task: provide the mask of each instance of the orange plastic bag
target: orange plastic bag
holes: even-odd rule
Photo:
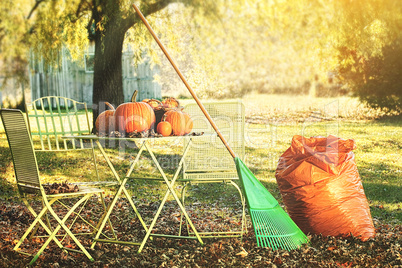
[[[285,205],[290,216],[304,233],[321,234],[325,236],[347,236],[352,235],[365,240],[375,235],[375,231],[371,217],[370,211],[354,158],[352,150],[356,148],[354,140],[343,140],[334,136],[305,138],[301,136],[293,136],[291,147],[286,150],[280,158],[276,172],[276,179]]]

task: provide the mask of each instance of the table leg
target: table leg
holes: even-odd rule
[[[149,231],[145,224],[136,207],[125,187],[128,178],[127,176],[121,181],[114,167],[103,148],[97,140],[97,145],[106,161],[109,167],[116,178],[120,184],[119,188],[114,197],[109,205],[106,213],[99,228],[97,233],[91,246],[92,250],[94,248],[97,241],[106,242],[113,242],[120,243],[116,240],[104,240],[99,238],[115,206],[120,195],[124,193],[134,211],[141,223],[145,230],[145,231]],[[131,165],[129,172],[131,172],[138,161],[140,156],[145,148],[143,143],[134,161]],[[138,243],[125,242],[128,244],[132,244],[139,245]],[[124,243],[123,241],[120,242]]]
[[[171,182],[167,179],[166,175],[160,166],[155,156],[145,142],[144,143],[147,150],[150,154],[152,159],[156,165],[166,184],[168,188],[165,195],[151,224],[146,235],[143,240],[138,251],[139,254],[145,245],[146,242],[150,235],[153,228],[156,223],[158,217],[170,193],[171,193],[178,204],[182,212],[186,218],[190,225],[198,241],[203,244],[202,240],[194,226],[185,209],[174,190],[173,187],[183,165],[185,157],[189,149],[191,144],[191,139],[185,149],[174,176]]]
[[[109,158],[101,145],[99,141],[100,140],[96,140],[97,147],[98,147],[101,152],[101,153],[108,165],[113,174],[117,181],[121,184],[121,182],[120,178],[115,169]]]

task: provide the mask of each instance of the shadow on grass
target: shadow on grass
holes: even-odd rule
[[[364,184],[364,186],[365,194],[370,201],[375,201],[387,203],[391,204],[396,203],[401,203],[402,201],[402,193],[401,195],[402,187],[400,186],[383,184],[379,183],[372,183],[368,182]]]
[[[400,166],[395,162],[389,162],[387,163],[379,161],[375,163],[364,161],[360,161],[359,168],[359,173],[363,183],[366,192],[370,198],[370,199],[379,201],[390,202],[396,198],[400,198],[398,202],[402,202],[402,195],[399,193],[402,189],[402,184],[401,175],[399,171]]]
[[[397,210],[382,206],[383,205],[376,205],[374,206],[370,206],[371,215],[375,218],[385,222],[391,222],[401,224],[402,222],[402,211],[399,207]]]
[[[379,218],[386,221],[395,220],[395,219],[402,223],[402,194],[401,196],[402,187],[400,186],[383,184],[381,183],[371,183],[369,182],[364,184],[365,193],[369,201],[370,205],[371,212],[373,217]]]
[[[10,151],[8,147],[0,147],[0,197],[2,198],[6,198],[17,195],[17,190],[16,185],[10,182],[8,176],[12,176],[14,175],[12,165],[12,160]]]
[[[12,197],[17,196],[17,187],[8,181],[2,175],[0,178],[0,198],[4,198],[6,199]]]
[[[397,124],[399,127],[402,121],[402,113],[398,115],[385,115],[374,120],[376,122],[383,123],[391,125]]]

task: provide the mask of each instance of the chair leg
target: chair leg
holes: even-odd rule
[[[105,217],[109,220],[110,215],[112,212],[112,210],[116,203],[123,189],[124,185],[126,181],[123,180],[123,182],[120,186],[117,192],[112,200],[109,204],[106,210],[106,213],[102,216],[102,220],[98,222],[100,223],[99,227],[97,226],[98,231],[94,239],[93,240],[91,247],[91,249],[94,249],[97,242],[97,241],[102,233],[103,230],[106,223],[105,221]]]
[[[49,229],[48,225],[45,224],[42,220],[43,216],[45,215],[47,211],[47,207],[43,207],[43,208],[39,214],[37,214],[29,204],[25,198],[23,198],[23,201],[29,210],[35,218],[34,222],[30,225],[24,234],[19,241],[15,246],[15,247],[12,249],[17,251],[18,249],[31,231],[34,230],[35,232],[34,228],[35,226],[39,226],[39,224],[44,228],[46,232],[50,235],[52,234],[52,230]],[[62,244],[55,238],[53,239],[60,248],[63,248]],[[53,204],[57,199],[52,199],[49,203],[49,204]]]
[[[84,220],[81,215],[80,215],[82,211],[86,205],[88,201],[88,198],[81,207],[78,212],[73,211],[73,212],[75,215],[74,219],[73,220],[70,225],[71,226],[73,226],[77,220],[79,218],[83,220]],[[59,201],[58,203],[62,205],[64,207],[68,209],[70,209],[72,208],[68,206]],[[63,241],[67,236],[67,234],[65,234],[61,240],[62,243]]]
[[[242,226],[241,237],[241,241],[243,238],[243,234],[248,232],[247,231],[246,224],[247,224],[246,220],[245,209],[245,199],[242,194],[242,192],[239,186],[232,180],[230,180],[230,182],[237,190],[239,192],[240,198],[242,205]]]
[[[51,231],[52,232],[53,232],[49,219],[47,211],[44,216],[41,218],[45,217],[46,218],[46,222],[47,226]],[[39,224],[36,224],[35,228],[32,232],[29,238],[30,239],[32,239],[35,235],[39,227]],[[43,200],[42,201],[42,207],[45,207]],[[57,199],[54,200],[57,201]]]
[[[96,233],[99,228],[100,222],[103,218],[103,215],[100,220],[99,222],[98,220],[97,226],[95,226],[81,216],[81,213],[84,209],[89,199],[85,201],[85,202],[77,212],[74,211],[73,214],[75,214],[75,216],[73,220],[70,224],[70,226],[73,226],[74,224],[78,219],[79,218],[85,223],[89,225],[93,230],[91,233],[81,233],[84,234],[89,234],[93,236],[95,236]],[[103,195],[104,194],[100,193],[101,202],[106,214],[106,207],[104,201]],[[62,202],[59,201],[60,205],[69,210],[72,208]],[[117,237],[114,233],[114,228],[113,230],[110,220],[109,222],[109,226],[110,226],[115,237],[116,238]],[[66,233],[61,240],[62,241],[64,240],[67,235]]]
[[[102,216],[99,220],[95,228],[93,233],[93,237],[95,237],[97,233],[97,232],[101,226],[102,223],[104,219],[105,216],[106,218],[107,211],[107,207],[105,203],[103,193],[100,193],[101,201],[104,211],[103,215]],[[110,218],[108,218],[107,221],[114,238],[115,239],[117,240],[117,236],[115,232],[112,224],[110,220]]]
[[[92,261],[95,261],[92,257],[71,231],[69,229],[65,224],[66,221],[75,210],[92,195],[88,194],[83,197],[73,206],[71,208],[68,212],[63,218],[62,220],[60,219],[51,207],[49,202],[48,202],[46,198],[44,198],[45,204],[47,208],[51,214],[56,220],[58,223],[57,227],[55,228],[53,232],[50,236],[42,246],[31,261],[30,265],[34,263],[46,248],[50,242],[52,240],[53,240],[56,235],[60,229],[61,228],[65,229],[64,230],[77,245],[86,256]]]

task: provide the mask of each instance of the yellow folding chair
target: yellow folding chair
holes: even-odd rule
[[[63,250],[69,250],[83,253],[93,262],[92,257],[70,229],[78,221],[83,220],[88,227],[93,229],[92,235],[98,228],[84,219],[80,214],[88,200],[94,195],[100,195],[103,207],[105,210],[105,205],[103,201],[103,190],[86,186],[79,186],[78,192],[51,194],[47,194],[40,180],[36,157],[31,137],[24,116],[20,110],[8,109],[1,109],[0,114],[5,130],[12,156],[19,194],[29,210],[35,218],[35,219],[15,246],[14,249],[22,253],[19,248],[30,233],[35,231],[35,225],[40,224],[47,234],[45,242],[35,255],[30,264],[34,263],[52,240]],[[37,214],[28,201],[28,197],[38,197],[42,202],[44,208]],[[78,246],[79,250],[71,249],[63,246],[62,242],[64,242],[67,236]],[[62,205],[66,212],[62,217],[57,214],[61,212],[59,208],[56,213],[53,207],[57,204]],[[48,213],[50,213],[52,221],[43,222],[43,217]],[[69,201],[70,206],[63,201]],[[57,238],[61,235],[62,239]],[[67,227],[67,219],[69,224]],[[56,223],[51,226],[55,221]]]

